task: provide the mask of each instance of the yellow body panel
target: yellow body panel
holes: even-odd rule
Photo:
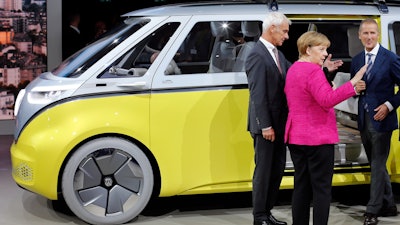
[[[152,152],[156,157],[160,167],[162,180],[161,195],[169,195],[183,193],[197,193],[228,192],[240,190],[251,190],[251,179],[254,166],[253,159],[253,150],[251,137],[247,131],[247,119],[248,89],[239,90],[214,90],[153,94],[151,104],[151,120],[150,127]]]
[[[392,182],[399,183],[400,183],[400,140],[399,129],[398,129],[394,131],[392,135],[390,151],[387,162],[387,169],[391,177]],[[400,108],[398,108],[397,110],[398,120],[400,117]],[[396,90],[398,89],[397,87]]]
[[[147,95],[129,95],[113,97],[82,99],[57,105],[42,112],[27,125],[16,143],[12,145],[11,152],[13,159],[13,176],[17,183],[26,188],[50,199],[57,199],[57,186],[60,181],[62,166],[71,151],[84,141],[98,135],[109,134],[116,134],[131,137],[147,147],[156,160],[154,167],[158,167],[161,175],[161,185],[160,196],[251,191],[251,183],[254,166],[252,140],[246,129],[247,123],[248,89],[191,91],[187,92],[157,92]],[[388,168],[394,182],[399,182],[400,167],[399,163],[400,145],[398,139],[398,129],[393,134],[392,147],[388,162]],[[334,174],[333,186],[369,183],[369,172]],[[284,176],[281,186],[282,190],[293,188],[293,176]],[[294,171],[285,171],[289,174]]]
[[[116,133],[133,137],[145,145],[149,143],[149,111],[148,109],[149,95],[134,95],[130,96],[109,97],[85,99],[67,102],[50,108],[44,111],[32,120],[25,128],[18,139],[18,141],[11,146],[11,151],[13,174],[14,179],[18,184],[27,189],[51,199],[57,199],[57,185],[62,174],[60,170],[62,165],[72,150],[78,145],[90,138],[97,135]]]

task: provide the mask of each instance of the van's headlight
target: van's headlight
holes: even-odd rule
[[[21,103],[26,91],[25,89],[21,89],[18,94],[15,102],[14,109],[14,116],[17,116]]]
[[[52,102],[58,99],[65,91],[66,90],[54,90],[52,91],[44,91],[36,92],[32,91],[28,93],[27,98],[28,102],[34,104],[47,104]]]
[[[42,87],[44,86],[38,86],[31,89],[27,94],[27,101],[31,104],[41,104],[43,105],[48,104],[57,100],[67,91],[72,90],[74,90],[79,87],[80,84],[73,84],[71,85],[66,85],[48,86]]]
[[[76,84],[49,86],[37,86],[27,90],[25,89],[21,89],[18,94],[15,102],[14,111],[14,115],[17,116],[23,99],[26,95],[26,101],[23,103],[31,104],[46,105],[62,98],[62,95],[69,91],[78,89],[77,88],[82,84],[78,83]]]

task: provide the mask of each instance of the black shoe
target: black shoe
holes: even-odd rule
[[[378,215],[384,217],[393,217],[398,215],[397,207],[396,206],[392,206],[390,207],[382,208],[379,213]]]
[[[287,223],[283,221],[277,220],[271,213],[268,217],[268,219],[271,225],[287,225]]]
[[[256,225],[270,225],[272,224],[268,221],[266,220],[264,221],[254,221],[253,224]]]
[[[369,213],[365,213],[364,218],[364,223],[362,224],[367,225],[377,225],[378,223],[377,215]]]

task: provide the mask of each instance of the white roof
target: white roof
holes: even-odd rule
[[[235,15],[240,14],[264,14],[270,11],[267,4],[261,3],[253,3],[241,1],[216,1],[212,2],[183,3],[152,7],[138,10],[127,13],[121,16],[133,17],[140,16],[174,16],[195,15],[227,15],[231,14]],[[299,14],[320,15],[324,14],[345,15],[380,15],[381,13],[375,5],[368,4],[355,5],[357,4],[335,3],[331,3],[328,1],[320,1],[320,3],[278,3],[279,11],[280,11],[288,15],[293,14]],[[388,6],[390,13],[392,9],[400,7]]]

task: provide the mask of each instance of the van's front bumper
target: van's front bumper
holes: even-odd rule
[[[52,200],[57,200],[57,192],[58,170],[59,169],[55,168],[54,161],[51,157],[42,154],[32,145],[26,145],[23,139],[19,139],[18,143],[13,143],[11,147],[12,176],[17,184],[23,188]]]

